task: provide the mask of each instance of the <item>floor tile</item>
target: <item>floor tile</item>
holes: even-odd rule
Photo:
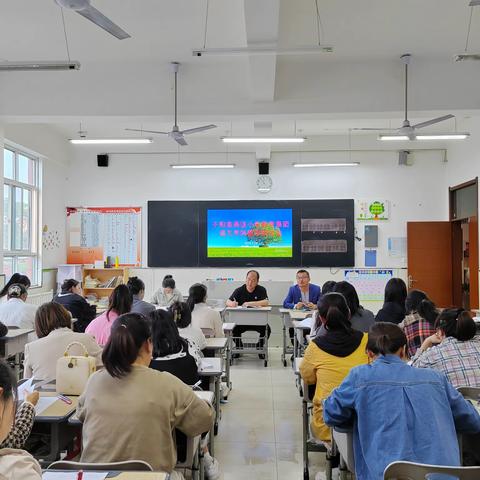
[[[296,410],[274,410],[275,440],[277,444],[285,444],[300,443],[303,441],[302,414],[301,409]]]
[[[273,415],[271,408],[267,409],[263,409],[261,404],[255,408],[245,409],[224,409],[219,429],[218,442],[260,442],[275,443],[275,433]]]

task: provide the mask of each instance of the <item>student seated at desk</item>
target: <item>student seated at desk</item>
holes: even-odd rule
[[[102,349],[90,334],[71,331],[71,325],[72,321],[70,313],[60,304],[54,302],[50,302],[39,306],[35,316],[35,329],[38,339],[25,345],[24,378],[33,377],[40,380],[56,379],[56,368],[57,360],[63,356],[68,345],[73,342],[82,343],[89,355],[96,359],[97,368],[102,365],[101,359]],[[83,350],[78,345],[74,345],[69,352],[73,355],[84,355]]]
[[[205,336],[200,328],[196,327],[192,324],[192,314],[188,305],[184,302],[175,302],[169,309],[178,328],[180,336],[190,341],[197,348],[202,351],[207,345]]]
[[[378,312],[375,318],[375,322],[388,322],[398,324],[402,322],[405,317],[406,312],[405,307],[405,303],[407,295],[407,290],[405,282],[399,278],[391,278],[386,285],[384,295],[384,303],[382,307]]]
[[[7,295],[9,287],[14,284],[19,284],[24,286],[27,290],[31,287],[31,282],[29,278],[25,275],[18,273],[14,273],[9,280],[4,286],[0,292],[0,303],[6,303],[7,299]]]
[[[83,296],[80,282],[74,279],[66,279],[61,286],[61,293],[56,295],[53,301],[62,305],[72,314],[72,317],[76,319],[73,330],[77,332],[84,332],[89,323],[96,317],[96,306],[89,304]]]
[[[164,307],[169,307],[175,303],[183,301],[183,295],[176,287],[175,281],[171,275],[166,275],[163,280],[161,288],[154,294],[152,298],[151,303]]]
[[[8,327],[14,327],[26,329],[34,329],[35,314],[37,306],[25,303],[28,295],[27,289],[24,285],[18,284],[12,284],[8,290],[7,297],[8,301],[0,306],[0,321]]]
[[[149,367],[161,371],[165,371],[170,373],[178,378],[188,385],[194,385],[199,381],[198,369],[201,364],[201,358],[198,354],[198,349],[192,346],[187,339],[182,338],[175,323],[171,312],[159,309],[149,314],[152,324],[152,333],[153,357]]]
[[[226,302],[227,307],[235,307],[239,306],[248,307],[265,307],[269,305],[268,295],[266,289],[258,284],[260,276],[258,271],[254,270],[247,271],[245,284],[235,290]],[[259,333],[261,339],[258,344],[261,348],[263,345],[263,338],[266,334],[270,337],[271,330],[269,326],[260,326],[238,325],[233,328],[232,334],[238,347],[242,343],[238,339],[244,332],[251,331],[255,331]],[[264,354],[259,354],[260,358],[264,359]]]
[[[317,308],[317,304],[322,294],[319,286],[312,283],[310,283],[310,276],[307,270],[302,269],[297,271],[296,276],[296,285],[291,286],[283,303],[283,308],[294,309],[308,309],[312,310]]]
[[[462,309],[445,309],[439,314],[435,327],[437,332],[426,339],[420,347],[412,360],[412,365],[421,368],[431,368],[444,373],[455,388],[462,387],[475,387],[480,388],[480,336],[476,334],[476,325],[469,312]]]
[[[152,358],[152,341],[149,321],[140,314],[130,313],[118,317],[113,323],[109,340],[104,349],[102,357],[105,368],[93,374],[89,379],[84,393],[80,396],[77,411],[78,419],[83,422],[82,438],[83,446],[81,462],[113,462],[129,460],[142,460],[150,464],[155,470],[169,473],[171,480],[184,478],[174,470],[176,462],[175,440],[171,432],[176,428],[188,436],[197,436],[211,429],[215,412],[208,403],[198,398],[189,386],[170,374],[149,368]]]
[[[14,448],[6,448],[2,447],[0,450],[0,480],[18,479],[25,480],[41,480],[42,476],[42,471],[40,466],[36,460],[26,451]],[[10,367],[4,360],[0,360],[0,410],[2,413],[0,416],[0,444],[4,442],[9,434],[15,419],[16,385],[16,380],[14,376],[13,371]]]
[[[102,346],[106,344],[109,338],[112,324],[117,317],[123,314],[130,312],[132,307],[133,299],[132,295],[129,289],[126,285],[121,284],[116,287],[110,295],[108,309],[89,324],[85,331],[87,333],[93,336],[98,344]]]
[[[325,424],[323,418],[323,401],[342,381],[353,367],[368,363],[368,358],[366,352],[367,334],[353,330],[349,319],[350,313],[345,299],[342,294],[332,292],[325,295],[320,299],[318,306],[318,317],[325,329],[325,333],[316,337],[309,343],[300,367],[300,374],[307,384],[316,384],[315,395],[313,401],[313,416],[311,424],[311,430],[315,437],[324,442],[331,442],[331,431]]]
[[[129,288],[133,298],[133,302],[131,310],[132,313],[139,313],[148,316],[149,313],[155,311],[155,306],[143,300],[145,292],[145,285],[143,281],[139,278],[134,276],[129,278],[127,283],[127,287]]]
[[[326,424],[332,427],[353,424],[353,440],[355,464],[355,475],[358,480],[381,480],[386,466],[392,462],[399,460],[438,465],[459,466],[460,460],[457,433],[480,433],[480,416],[473,405],[466,401],[452,386],[444,374],[430,369],[417,369],[406,364],[406,336],[396,324],[379,322],[370,328],[367,348],[369,357],[374,363],[353,368],[340,386],[325,400],[323,413]]]
[[[223,323],[219,312],[216,311],[206,304],[207,294],[207,287],[199,282],[190,287],[189,292],[189,296],[186,303],[187,303],[192,313],[192,325],[195,327],[200,328],[206,337],[224,338],[224,333],[222,327]]]

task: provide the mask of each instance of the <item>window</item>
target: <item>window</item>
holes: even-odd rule
[[[4,217],[3,232],[4,266],[3,271],[7,279],[15,272],[27,275],[34,286],[40,284],[39,239],[38,210],[39,200],[39,183],[40,159],[5,144],[4,153]]]

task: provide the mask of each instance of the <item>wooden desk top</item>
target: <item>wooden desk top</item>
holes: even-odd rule
[[[44,410],[38,415],[35,416],[35,422],[60,422],[68,419],[68,417],[74,413],[77,407],[78,403],[78,396],[67,396],[72,402],[72,404],[68,404],[61,400],[57,398],[56,402]],[[58,395],[54,392],[40,392],[41,397],[55,397]]]
[[[110,472],[102,472],[107,474],[106,479],[113,478],[116,480],[165,480],[169,477],[166,473],[160,472],[125,472],[112,471]],[[59,470],[48,470],[48,473],[59,472],[57,473],[66,472]],[[76,479],[75,474],[79,472],[71,471],[68,473],[75,475],[72,477]],[[43,478],[47,478],[47,471],[43,471]],[[97,473],[101,473],[99,470]]]
[[[219,357],[210,357],[202,359],[202,365],[199,367],[198,372],[200,376],[220,376],[223,372],[223,358]],[[205,364],[211,365],[211,367],[205,368],[204,367]]]
[[[226,348],[228,339],[225,337],[221,338],[207,338],[206,341],[206,349],[219,350],[223,350]]]

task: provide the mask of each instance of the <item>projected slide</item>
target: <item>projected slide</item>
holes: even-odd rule
[[[292,258],[292,209],[207,209],[207,258],[213,258]]]

